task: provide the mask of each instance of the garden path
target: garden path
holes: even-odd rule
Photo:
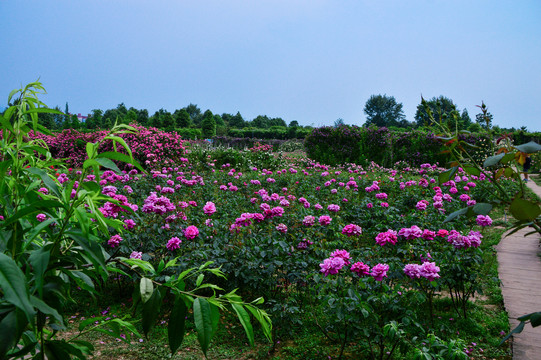
[[[511,329],[515,328],[519,323],[517,317],[534,312],[541,311],[541,259],[540,236],[536,234],[524,237],[533,228],[526,228],[508,236],[504,236],[497,248],[497,254],[499,265],[499,277],[501,281],[505,308],[508,312]],[[528,323],[521,333],[513,337],[513,360],[541,360],[541,327],[532,328]],[[531,180],[526,184],[541,198],[541,187]]]

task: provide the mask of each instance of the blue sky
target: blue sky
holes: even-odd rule
[[[217,113],[241,113],[248,121],[260,114],[315,126],[330,125],[340,117],[348,124],[362,125],[366,119],[362,109],[371,94],[388,94],[403,104],[407,120],[412,121],[422,95],[427,99],[441,95],[451,98],[460,109],[466,108],[473,119],[479,111],[475,106],[484,101],[494,116],[494,124],[507,127],[527,126],[529,130],[541,130],[541,1],[455,1],[268,0],[96,1],[0,1],[0,106],[5,104],[10,90],[39,78],[49,93],[42,99],[50,106],[69,104],[70,112],[85,114],[96,108],[113,108],[122,102],[128,107],[147,108],[151,114],[162,107],[171,111],[193,103]]]

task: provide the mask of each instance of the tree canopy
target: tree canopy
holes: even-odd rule
[[[383,95],[379,94],[380,95],[372,95],[367,101],[364,108],[364,112],[367,116],[367,119],[364,125],[367,126],[374,125],[380,127],[388,127],[392,126],[399,127],[408,127],[408,122],[406,121],[402,103],[397,103],[396,99],[392,96]]]
[[[429,108],[432,115],[436,121],[441,122],[446,122],[451,116],[452,118],[452,113],[457,111],[457,107],[452,100],[442,95],[438,96],[440,97],[435,97],[425,102]],[[428,114],[425,108],[421,102],[417,107],[416,113],[414,118],[417,126],[431,126],[431,122],[429,118]]]

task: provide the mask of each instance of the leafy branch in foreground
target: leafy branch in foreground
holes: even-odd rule
[[[537,233],[541,235],[541,208],[539,203],[525,198],[525,188],[518,167],[524,165],[527,155],[541,151],[541,146],[533,141],[516,147],[506,135],[498,140],[499,148],[495,150],[490,127],[491,118],[484,102],[480,107],[482,112],[480,117],[486,121],[486,129],[490,135],[492,155],[486,158],[482,164],[474,160],[472,153],[476,151],[476,147],[461,139],[460,135],[470,132],[456,128],[454,132],[444,124],[435,120],[426,102],[423,98],[422,103],[425,108],[432,123],[439,127],[442,133],[438,138],[443,141],[452,160],[449,164],[449,170],[439,175],[439,182],[444,183],[452,180],[460,167],[468,174],[476,176],[483,176],[490,179],[493,189],[498,196],[501,203],[505,204],[516,221],[510,228],[509,235],[527,227],[535,229],[524,236]],[[492,205],[479,203],[456,211],[450,214],[445,221],[451,221],[462,215],[469,217],[477,215],[487,215],[492,209]],[[541,311],[519,317],[520,324],[502,339],[503,344],[511,335],[520,333],[528,321],[534,327],[541,325]],[[502,178],[516,179],[520,188],[514,193],[510,193],[499,184]]]
[[[36,82],[11,92],[8,98],[10,105],[0,117],[2,128],[0,146],[0,359],[31,357],[35,359],[66,359],[74,357],[83,359],[93,351],[92,344],[79,340],[80,334],[67,340],[59,338],[59,333],[66,328],[64,309],[67,302],[75,302],[71,297],[72,288],[78,287],[90,297],[100,296],[94,284],[108,280],[110,271],[129,275],[116,264],[145,273],[138,286],[143,309],[142,328],[146,335],[152,328],[163,298],[169,292],[175,296],[175,304],[170,316],[169,340],[172,351],[178,349],[184,335],[184,322],[188,306],[192,306],[199,340],[205,355],[218,323],[219,311],[229,304],[237,314],[252,345],[254,336],[249,313],[261,324],[265,335],[270,339],[271,323],[267,314],[257,308],[262,299],[246,304],[233,292],[216,297],[217,286],[204,282],[204,271],[223,276],[219,269],[209,269],[209,262],[196,269],[185,270],[184,276],[170,277],[162,284],[149,279],[161,273],[166,267],[176,266],[176,262],[162,263],[156,271],[147,261],[110,257],[102,246],[111,231],[121,234],[124,230],[121,219],[105,216],[99,208],[108,201],[128,212],[134,211],[102,192],[99,182],[102,168],[121,173],[115,161],[129,163],[141,170],[128,145],[118,134],[135,132],[135,128],[125,125],[115,125],[108,134],[96,142],[86,144],[87,159],[72,180],[55,171],[64,166],[61,160],[53,159],[46,144],[40,139],[31,140],[28,134],[32,131],[48,134],[48,130],[38,123],[38,113],[62,113],[47,108],[38,98],[45,91],[41,83]],[[119,332],[139,334],[133,323],[123,318],[99,323],[81,322],[80,332],[95,331],[118,337]],[[195,289],[187,290],[184,277],[197,274]],[[99,144],[112,140],[114,151],[98,153]],[[214,295],[205,297],[195,293],[203,289],[210,289]],[[87,175],[93,175],[97,181],[89,181]],[[116,152],[120,146],[127,154]]]

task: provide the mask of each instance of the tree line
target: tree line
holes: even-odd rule
[[[216,135],[228,135],[231,129],[277,129],[291,133],[304,129],[301,134],[311,129],[311,126],[301,126],[295,119],[288,124],[280,117],[273,118],[265,115],[260,115],[251,120],[244,119],[240,112],[233,114],[225,113],[215,114],[210,110],[203,111],[196,105],[191,103],[186,107],[170,112],[162,108],[150,115],[147,109],[128,108],[122,103],[115,108],[106,110],[94,109],[85,121],[80,122],[76,115],[69,114],[69,108],[67,102],[62,115],[43,113],[39,114],[39,122],[50,130],[77,129],[111,129],[115,122],[128,124],[135,122],[143,126],[154,127],[167,131],[183,129],[194,129],[204,138],[210,138]],[[422,104],[418,104],[413,121],[408,121],[403,111],[403,104],[396,101],[395,97],[379,94],[370,96],[363,109],[366,116],[365,127],[375,126],[380,127],[410,129],[431,126],[426,109]],[[457,105],[450,99],[442,95],[438,97],[434,97],[426,102],[430,111],[436,120],[445,123],[452,128],[466,129],[472,132],[476,132],[492,127],[493,115],[487,111],[485,104],[479,105],[480,111],[473,120],[465,107],[461,112]],[[525,127],[520,128],[501,129],[495,125],[494,130],[509,131],[522,130],[526,131]],[[344,124],[344,120],[340,118],[334,122],[335,127]],[[57,105],[56,110],[62,110]]]
[[[401,128],[410,129],[431,126],[428,113],[425,107],[421,102],[417,107],[413,122],[407,121],[403,109],[403,104],[396,101],[396,99],[392,96],[378,94],[370,96],[365,105],[364,110],[366,117],[365,127],[374,126],[392,128]],[[487,111],[485,103],[478,105],[480,113],[476,114],[474,121],[470,117],[466,108],[460,111],[458,106],[450,99],[442,95],[426,101],[426,103],[435,120],[446,124],[451,128],[465,129],[471,132],[477,132],[490,129],[515,132],[516,128],[502,129],[496,126],[492,126],[493,115]],[[526,131],[526,127],[522,127],[520,130]]]
[[[162,108],[150,116],[147,109],[137,109],[133,107],[128,108],[122,103],[115,108],[106,110],[94,109],[83,122],[79,121],[78,117],[69,113],[69,107],[67,103],[62,115],[46,113],[39,114],[39,120],[42,125],[51,130],[78,129],[86,129],[91,130],[112,128],[115,122],[124,124],[137,123],[142,126],[158,128],[167,131],[190,128],[200,129],[203,137],[208,138],[217,135],[222,135],[226,133],[228,128],[243,129],[247,128],[270,129],[275,127],[284,128],[303,128],[295,119],[288,124],[280,117],[275,118],[264,115],[260,115],[249,121],[244,119],[240,112],[233,114],[225,113],[221,114],[213,114],[211,110],[202,111],[197,105],[191,103],[187,106],[176,110],[172,113]],[[54,109],[62,111],[58,106]]]

